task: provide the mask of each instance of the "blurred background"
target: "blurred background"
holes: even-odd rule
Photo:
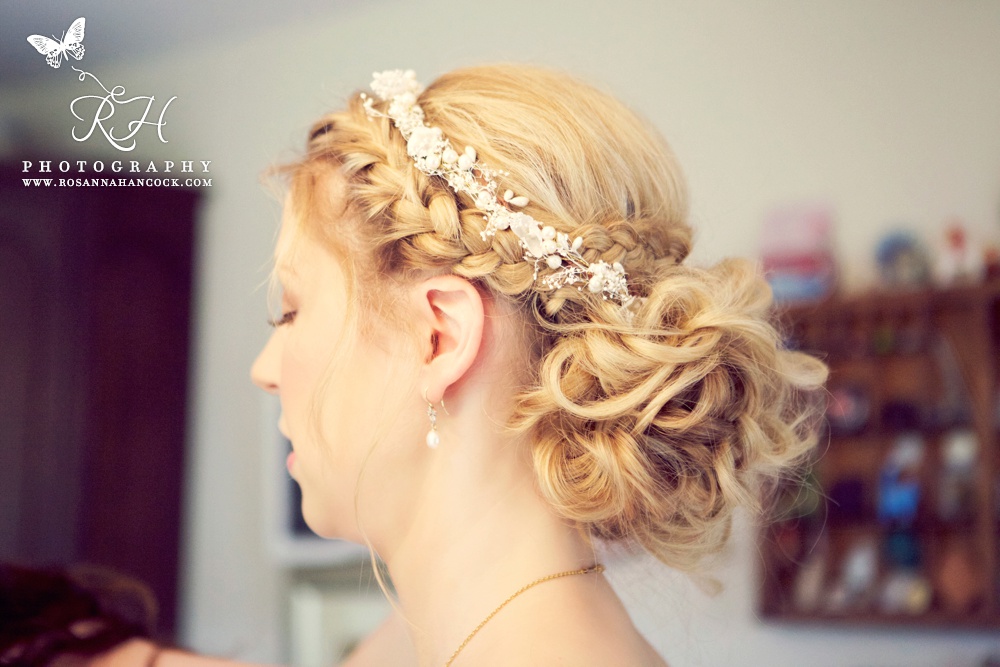
[[[358,549],[314,540],[297,524],[273,404],[249,383],[249,366],[268,334],[265,284],[280,208],[260,177],[269,166],[295,157],[311,121],[369,83],[372,70],[413,67],[423,82],[457,66],[500,60],[539,63],[568,70],[617,96],[661,128],[687,172],[696,237],[692,261],[703,265],[733,254],[761,259],[786,310],[792,343],[826,355],[834,369],[830,437],[812,477],[829,500],[815,493],[783,498],[783,520],[765,532],[739,521],[731,548],[713,570],[722,592],[638,557],[614,553],[610,574],[639,626],[673,665],[977,666],[1000,651],[1000,463],[996,429],[997,274],[1000,243],[1000,3],[990,0],[800,2],[796,0],[560,2],[516,0],[501,3],[307,0],[295,3],[0,0],[0,404],[0,559],[43,564],[95,559],[147,579],[162,600],[162,630],[197,650],[248,660],[328,664],[387,609]],[[121,152],[98,134],[77,142],[89,125],[71,116],[70,101],[102,91],[70,66],[152,101],[149,119],[165,125],[139,127],[135,151]],[[90,188],[24,185],[23,177],[105,177],[113,160],[139,161],[141,171],[115,177],[200,177],[191,187]],[[86,17],[85,57],[53,69],[25,39],[31,34],[60,37],[78,17]]]

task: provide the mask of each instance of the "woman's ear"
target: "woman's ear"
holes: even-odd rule
[[[442,275],[427,279],[414,286],[411,293],[419,320],[419,329],[421,337],[420,348],[425,355],[421,369],[422,389],[426,389],[426,400],[436,404],[442,399],[447,388],[463,378],[476,361],[482,341],[485,317],[483,299],[476,287],[466,279],[453,275]]]

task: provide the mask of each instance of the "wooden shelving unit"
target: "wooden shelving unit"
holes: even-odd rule
[[[876,293],[786,308],[782,321],[793,345],[821,356],[830,366],[830,404],[825,435],[806,485],[790,484],[779,494],[776,521],[761,531],[762,574],[759,607],[762,616],[772,621],[866,625],[879,624],[996,630],[1000,625],[1000,436],[997,371],[1000,354],[1000,282],[947,289]],[[955,465],[961,453],[971,465]]]

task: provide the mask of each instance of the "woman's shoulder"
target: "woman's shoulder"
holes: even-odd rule
[[[418,659],[405,624],[397,611],[393,611],[379,627],[364,639],[345,661],[339,667],[371,667],[391,665],[395,667],[418,667]]]
[[[601,642],[595,641],[592,636],[588,641],[563,644],[549,639],[534,646],[523,645],[521,650],[513,652],[497,662],[497,666],[514,664],[525,667],[669,667],[662,658],[648,643],[628,645],[612,640]]]
[[[467,648],[468,663],[485,667],[515,665],[530,667],[547,667],[561,665],[571,667],[666,667],[666,663],[634,625],[628,613],[606,582],[602,581],[595,587],[581,581],[561,595],[537,596],[503,619],[499,616],[491,622],[497,624],[489,638]]]
[[[618,598],[600,593],[604,586],[597,586],[581,596],[540,597],[520,607],[517,614],[500,615],[490,623],[492,632],[482,633],[460,653],[454,665],[476,665],[480,667],[507,667],[512,664],[521,667],[668,667],[663,659],[635,627]],[[379,628],[366,638],[340,667],[417,667],[418,661],[405,620],[394,611]]]
[[[512,655],[505,656],[504,664],[515,664],[527,667],[546,667],[560,665],[579,667],[667,667],[667,663],[638,631],[631,627],[621,629],[586,625],[573,629],[564,626],[548,631],[543,626],[532,630],[530,637],[524,637],[525,641],[511,642]]]

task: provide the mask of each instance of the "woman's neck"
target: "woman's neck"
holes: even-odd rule
[[[387,565],[421,664],[443,664],[474,628],[515,591],[541,577],[593,565],[595,558],[587,537],[556,515],[535,489],[526,446],[495,435],[450,442],[451,451],[436,451],[419,506],[412,508],[407,529],[376,544]],[[448,446],[448,431],[442,432],[442,449]],[[454,423],[453,433],[471,432]]]

